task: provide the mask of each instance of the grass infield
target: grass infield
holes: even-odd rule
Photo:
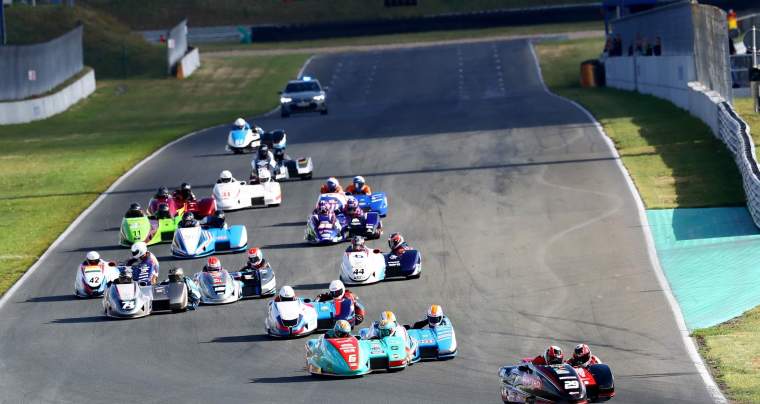
[[[7,212],[0,221],[0,293],[5,292],[79,214],[118,177],[159,147],[191,131],[234,120],[237,116],[249,116],[262,113],[277,105],[277,92],[286,81],[294,77],[309,55],[283,55],[248,57],[204,57],[202,67],[187,80],[157,79],[101,80],[95,93],[66,112],[49,119],[28,124],[5,126],[0,131],[0,208]]]

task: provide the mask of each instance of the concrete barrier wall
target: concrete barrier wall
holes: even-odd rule
[[[613,57],[606,59],[605,64],[606,85],[610,87],[624,90],[635,91],[637,87],[636,84],[636,79],[634,61],[634,57]]]
[[[199,52],[198,48],[194,48],[189,52],[179,61],[178,65],[177,74],[177,78],[182,79],[189,77],[200,65],[200,59]]]
[[[95,91],[96,87],[95,75],[94,70],[90,70],[88,73],[63,89],[53,94],[37,98],[27,100],[8,102],[0,102],[0,125],[16,124],[25,123],[48,118],[64,111],[79,101],[87,97]]]
[[[688,82],[695,80],[694,56],[663,56],[661,57],[635,57],[635,63],[637,74],[637,86],[639,92],[652,95],[669,100],[681,108],[688,109],[689,103],[689,97]]]
[[[688,83],[695,80],[695,66],[693,56],[636,56],[634,57],[610,57],[605,62],[606,83],[610,87],[648,94],[667,99],[682,108],[688,109],[689,103],[689,94]]]

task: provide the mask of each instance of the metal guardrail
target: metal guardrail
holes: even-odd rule
[[[724,100],[718,103],[718,130],[716,134],[732,153],[742,176],[748,209],[756,225],[760,228],[760,170],[755,152],[755,145],[750,134],[750,127],[736,112],[730,103]]]

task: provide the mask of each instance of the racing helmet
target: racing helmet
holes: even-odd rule
[[[347,197],[346,208],[346,212],[349,214],[354,214],[359,207],[359,204],[357,199],[353,197],[349,197],[348,199]]]
[[[218,271],[222,269],[222,267],[220,261],[217,257],[212,256],[207,260],[206,269],[210,271]]]
[[[268,145],[264,144],[263,144],[259,147],[258,152],[258,157],[260,160],[264,160],[268,159],[269,155],[269,149]]]
[[[340,280],[334,280],[330,282],[329,287],[329,291],[332,298],[337,299],[341,298],[344,296],[345,292],[345,287],[342,281]]]
[[[167,197],[171,194],[170,193],[167,187],[163,186],[162,186],[158,188],[158,189],[155,196],[156,198],[163,197]]]
[[[180,267],[176,267],[178,268],[173,268],[169,270],[168,277],[170,282],[179,282],[183,281],[184,277],[184,270]]]
[[[133,274],[131,269],[126,267],[126,266],[121,265],[118,269],[119,270],[118,283],[125,284],[132,283]]]
[[[230,171],[228,170],[223,170],[220,174],[219,178],[220,182],[224,183],[228,183],[232,181],[232,175]]]
[[[223,210],[222,210],[219,209],[214,212],[213,217],[222,221],[224,221],[225,217],[225,214]]]
[[[284,286],[280,289],[279,293],[280,301],[294,301],[295,299],[295,293],[292,287],[290,286]]]
[[[100,260],[100,254],[95,251],[89,251],[86,255],[86,259],[89,265],[95,265],[99,264]]]
[[[259,248],[254,247],[249,249],[247,254],[249,263],[254,264],[252,265],[257,265],[262,262],[263,258],[263,254]]]
[[[351,246],[353,251],[359,251],[365,248],[365,241],[363,237],[359,236],[354,236],[351,240]]]
[[[544,359],[547,365],[553,365],[562,364],[564,359],[564,355],[561,348],[553,345],[548,347],[544,354]]]
[[[183,192],[190,192],[192,189],[191,185],[189,183],[185,182],[183,182],[180,187],[180,190]]]
[[[171,216],[171,212],[169,207],[168,204],[162,203],[163,204],[159,204],[157,213],[156,213],[158,218],[163,219],[172,217]]]
[[[327,178],[326,185],[329,192],[337,192],[337,190],[339,186],[339,184],[338,180],[334,177]]]
[[[194,214],[191,212],[185,212],[182,217],[182,221],[184,222],[188,222],[196,220],[195,219]]]
[[[321,214],[326,215],[330,213],[330,207],[328,203],[324,200],[320,200],[318,203],[318,213]]]
[[[387,337],[393,335],[396,327],[396,322],[387,320],[381,320],[378,325],[378,336],[381,338]]]
[[[402,245],[405,241],[401,233],[392,233],[388,240],[388,244],[392,251],[393,250],[394,250]]]
[[[585,344],[577,344],[574,350],[572,358],[574,362],[581,363],[587,363],[591,359],[591,355],[590,348]]]
[[[352,329],[351,325],[348,321],[344,320],[338,320],[335,324],[333,330],[334,336],[337,338],[344,338],[349,337]]]
[[[432,304],[429,308],[427,312],[427,318],[429,327],[436,327],[442,322],[443,318],[443,311],[441,306],[436,304]]]
[[[366,183],[364,177],[360,176],[355,176],[353,179],[353,183],[356,189],[356,191],[360,191],[365,184]]]
[[[131,248],[131,252],[133,257],[142,257],[148,253],[147,246],[148,245],[144,242],[140,241],[133,244]]]
[[[388,321],[397,322],[395,314],[391,311],[383,311],[380,316],[380,321],[386,320]]]
[[[239,129],[243,130],[246,125],[246,121],[242,118],[238,118],[234,121],[233,125],[238,129]]]

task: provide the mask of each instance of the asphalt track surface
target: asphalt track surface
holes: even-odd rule
[[[129,176],[48,257],[0,311],[0,402],[370,402],[499,402],[497,368],[559,343],[568,351],[578,342],[587,342],[615,371],[619,403],[709,403],[709,396],[684,347],[671,312],[650,265],[635,203],[605,142],[581,110],[543,91],[527,41],[513,41],[333,55],[315,58],[305,71],[330,85],[330,116],[300,115],[284,120],[274,115],[256,121],[265,128],[285,127],[289,134],[289,154],[313,156],[316,166],[314,180],[283,183],[283,206],[229,213],[229,222],[247,225],[252,245],[263,246],[281,284],[292,284],[301,295],[312,296],[337,277],[343,246],[309,247],[302,243],[305,220],[316,199],[320,182],[329,176],[365,175],[372,186],[389,194],[390,210],[384,221],[386,232],[401,231],[423,254],[423,274],[420,280],[388,282],[356,289],[374,319],[383,310],[392,309],[403,323],[420,318],[430,303],[441,303],[456,327],[460,353],[453,361],[420,363],[400,372],[346,380],[319,380],[304,371],[304,340],[272,341],[264,335],[265,300],[251,300],[179,314],[157,315],[130,321],[105,321],[99,300],[77,300],[72,295],[75,269],[87,250],[96,249],[106,258],[125,258],[129,251],[116,247],[120,217],[131,201],[146,202],[157,187],[191,180],[199,196],[208,196],[219,171],[230,168],[235,176],[247,177],[250,157],[224,153],[225,129],[209,130],[179,142]],[[162,262],[161,278],[173,264],[167,244],[152,248]],[[220,256],[225,266],[234,269],[244,262],[243,254]],[[187,274],[200,270],[203,260],[181,262]],[[385,249],[384,238],[369,245]]]

